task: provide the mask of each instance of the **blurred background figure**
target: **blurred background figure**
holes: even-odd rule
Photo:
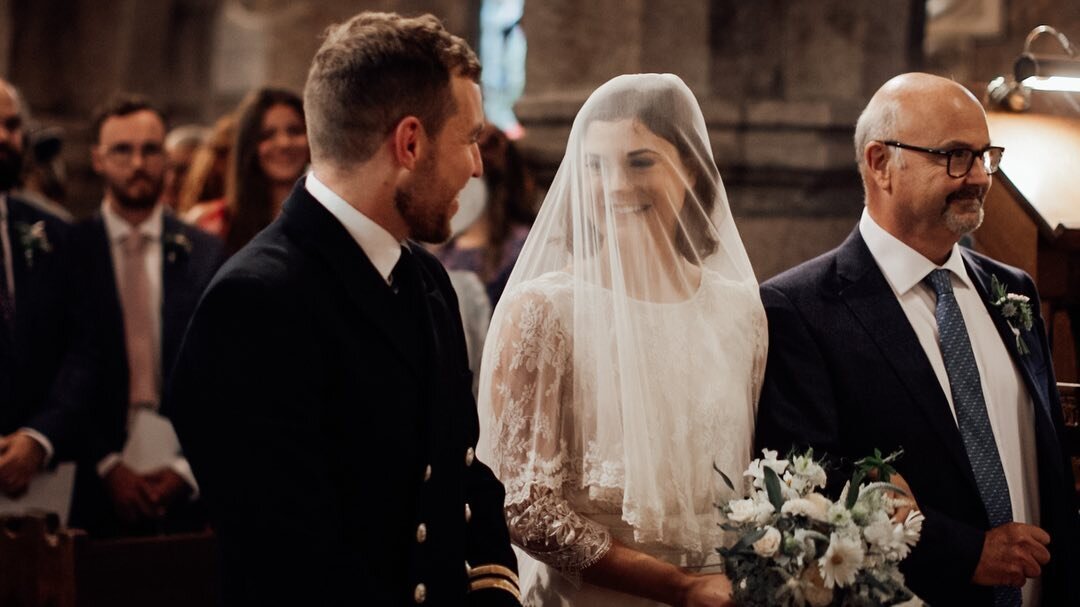
[[[18,192],[24,201],[69,223],[73,220],[72,214],[63,206],[67,192],[66,182],[67,178],[65,163],[62,155],[64,136],[63,128],[55,127],[32,128],[27,134],[27,143],[21,179],[21,185]]]
[[[170,130],[165,139],[166,169],[163,196],[165,206],[175,211],[178,207],[180,191],[196,153],[210,135],[210,129],[206,126],[194,124],[186,124]]]
[[[218,119],[205,142],[194,154],[186,176],[181,183],[178,196],[177,212],[186,221],[221,238],[225,232],[225,196],[229,157],[233,148],[236,131],[236,116],[231,113]]]
[[[452,222],[453,238],[434,252],[448,270],[474,271],[484,285],[492,309],[497,304],[535,216],[535,189],[518,150],[505,134],[493,125],[488,125],[480,136],[479,145],[484,167],[483,178],[473,178],[459,197],[460,208]]]
[[[302,101],[298,95],[284,89],[262,88],[249,95],[237,110],[235,141],[230,155],[225,184],[225,195],[222,202],[206,203],[189,218],[199,226],[220,236],[225,242],[229,255],[239,249],[276,217],[284,200],[307,167],[309,155]]]

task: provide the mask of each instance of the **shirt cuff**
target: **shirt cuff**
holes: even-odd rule
[[[54,455],[54,449],[50,440],[44,435],[38,431],[28,427],[23,427],[17,431],[24,433],[40,445],[41,445],[45,452],[45,456],[42,465],[44,469],[51,461]]]
[[[99,461],[96,467],[99,477],[103,478],[107,476],[110,471],[117,465],[121,463],[122,459],[120,452],[115,452],[107,455]]]
[[[178,457],[170,464],[170,468],[175,472],[188,484],[192,491],[189,497],[189,501],[195,501],[199,496],[199,487],[189,464],[185,457]]]

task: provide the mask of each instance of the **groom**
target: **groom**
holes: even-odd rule
[[[904,74],[889,81],[876,93],[858,120],[854,142],[867,204],[859,225],[840,247],[762,284],[761,291],[769,322],[770,350],[758,421],[757,445],[786,451],[794,445],[851,461],[874,452],[905,449],[897,466],[926,517],[922,539],[903,566],[911,589],[934,605],[995,605],[1064,604],[1077,595],[1080,536],[1071,470],[1063,448],[1063,421],[1036,290],[1029,275],[956,245],[959,239],[981,225],[983,203],[1002,150],[992,147],[982,106],[968,91],[950,80],[924,74]],[[996,278],[1008,292],[1026,296],[1033,321],[1030,326],[995,303],[991,285]]]
[[[504,489],[490,470],[473,455],[479,430],[457,301],[443,266],[409,238],[432,242],[446,240],[458,193],[471,177],[483,174],[476,140],[483,127],[478,61],[469,47],[429,15],[411,19],[383,13],[362,13],[330,29],[310,69],[303,97],[313,166],[285,202],[281,216],[224,266],[207,289],[189,328],[175,373],[173,412],[177,431],[209,504],[222,551],[225,600],[228,605],[519,605],[516,568],[503,513]]]

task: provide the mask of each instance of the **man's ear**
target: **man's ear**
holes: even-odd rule
[[[101,148],[100,144],[96,144],[91,147],[91,161],[93,170],[98,174],[103,174],[103,154],[100,149]]]
[[[402,168],[410,171],[414,170],[422,154],[426,153],[424,147],[429,142],[422,124],[416,116],[406,116],[396,125],[391,135],[391,150],[396,161]]]
[[[891,179],[894,166],[890,161],[890,151],[883,143],[876,141],[870,141],[863,150],[863,159],[867,169],[868,176],[880,190],[888,192],[892,189]]]

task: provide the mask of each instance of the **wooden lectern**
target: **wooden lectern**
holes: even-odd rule
[[[1042,301],[1042,311],[1050,338],[1054,368],[1058,382],[1078,382],[1077,348],[1073,325],[1080,320],[1069,315],[1080,309],[1080,117],[990,112],[988,118],[992,143],[1006,147],[1000,167],[986,201],[986,217],[983,225],[975,234],[975,249],[1001,261],[1022,268],[1034,278]]]
[[[992,144],[1006,147],[1000,167],[986,201],[984,225],[975,233],[975,248],[996,259],[1023,269],[1035,280],[1042,303],[1042,313],[1047,325],[1055,373],[1059,383],[1067,429],[1067,447],[1073,456],[1074,471],[1080,474],[1080,414],[1077,401],[1080,394],[1076,334],[1073,329],[1080,321],[1080,117],[990,112],[988,118]]]

